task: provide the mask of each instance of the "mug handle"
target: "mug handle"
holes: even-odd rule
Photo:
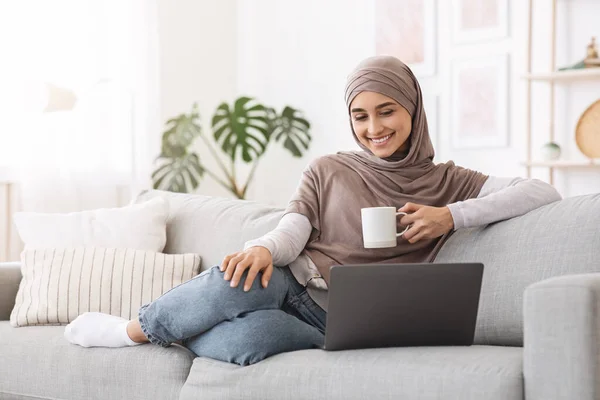
[[[401,233],[397,233],[396,236],[397,237],[399,237],[403,235],[411,226],[412,225],[408,225]],[[408,215],[406,212],[398,212],[397,211],[396,216],[401,215],[405,216]]]

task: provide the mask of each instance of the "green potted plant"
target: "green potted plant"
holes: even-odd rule
[[[299,110],[286,106],[279,114],[273,108],[262,105],[251,97],[239,97],[231,107],[226,102],[219,105],[212,119],[212,144],[208,136],[204,134],[200,124],[200,117],[196,102],[189,113],[183,113],[167,121],[167,127],[162,136],[161,154],[157,158],[157,168],[152,174],[153,188],[188,194],[196,189],[205,175],[209,176],[240,199],[245,199],[248,187],[252,180],[259,162],[272,142],[279,143],[295,157],[301,157],[304,151],[308,149],[311,139],[309,122],[303,118]],[[221,171],[221,176],[207,169],[197,153],[190,151],[197,139],[201,140],[215,159]],[[252,165],[245,183],[238,182],[235,165],[240,161]],[[217,149],[218,147],[228,162],[224,162]]]

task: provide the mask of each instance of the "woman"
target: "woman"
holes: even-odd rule
[[[64,336],[73,343],[88,347],[98,346],[119,347],[149,342],[163,346],[179,342],[198,355],[244,365],[255,363],[271,355],[287,351],[322,347],[326,320],[326,292],[330,266],[337,264],[431,262],[451,230],[486,224],[524,214],[540,206],[559,200],[560,196],[551,186],[536,180],[494,178],[449,163],[436,165],[432,161],[435,154],[430,140],[419,84],[408,67],[394,57],[380,56],[365,59],[348,78],[345,96],[354,137],[363,152],[344,152],[318,158],[305,170],[298,189],[276,229],[262,237],[246,243],[243,251],[226,256],[221,264],[168,292],[155,301],[142,307],[138,319],[130,321],[104,314],[85,313],[66,327]],[[400,222],[411,227],[393,248],[365,249],[362,242],[360,208],[371,206],[395,206],[408,213]]]

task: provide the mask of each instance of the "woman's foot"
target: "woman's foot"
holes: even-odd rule
[[[95,312],[86,312],[78,317],[72,322],[65,327],[64,336],[69,342],[85,347],[124,347],[137,345],[148,341],[140,339],[142,337],[135,338],[137,341],[132,340],[128,334],[128,325],[130,321],[126,319],[106,314]]]

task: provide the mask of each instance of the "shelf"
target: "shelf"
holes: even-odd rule
[[[564,168],[600,168],[600,161],[589,160],[587,161],[575,161],[558,160],[554,161],[538,161],[524,162],[520,164],[530,167],[541,167]]]
[[[523,76],[523,79],[534,81],[545,81],[549,82],[560,81],[592,80],[600,80],[600,67],[592,67],[590,68],[552,72],[527,74]]]

